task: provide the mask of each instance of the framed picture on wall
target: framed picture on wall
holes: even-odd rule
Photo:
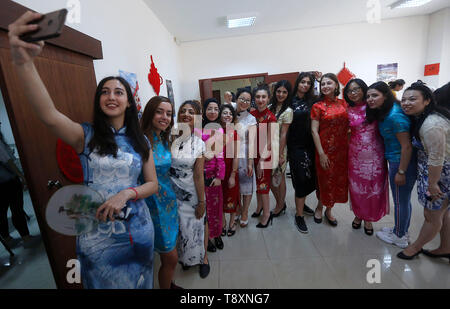
[[[174,96],[172,84],[171,80],[166,80],[167,92],[167,96],[172,103],[173,104],[175,105],[174,98]]]
[[[390,64],[381,64],[377,66],[377,81],[383,81],[388,82],[397,79],[398,71],[398,63],[392,63]]]

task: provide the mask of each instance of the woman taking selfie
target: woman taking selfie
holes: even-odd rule
[[[136,105],[130,87],[126,81],[119,77],[109,77],[102,80],[97,88],[94,100],[94,120],[92,124],[85,123],[81,124],[74,122],[57,110],[34,65],[33,60],[42,51],[43,43],[29,44],[19,40],[21,35],[36,28],[26,24],[38,18],[40,14],[27,12],[9,27],[11,51],[14,67],[23,87],[23,92],[38,118],[50,129],[52,133],[74,148],[79,155],[82,164],[85,185],[101,193],[107,201],[98,208],[96,216],[101,222],[96,230],[77,237],[77,253],[81,266],[82,284],[86,288],[153,288],[153,243],[154,231],[149,211],[143,199],[155,193],[158,187],[152,152],[138,124]],[[114,215],[131,210],[125,220],[126,224],[121,225],[122,229],[112,228],[116,224]],[[142,170],[145,182],[138,186],[138,177]]]

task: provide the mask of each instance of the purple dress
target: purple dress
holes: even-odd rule
[[[350,204],[355,216],[365,221],[376,222],[389,213],[389,198],[388,171],[386,161],[384,157],[384,147],[383,140],[378,131],[378,123],[374,122],[370,124],[365,122],[366,107],[365,103],[351,107],[348,110],[351,133],[349,148],[349,182]]]

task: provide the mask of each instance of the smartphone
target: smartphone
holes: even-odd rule
[[[63,9],[43,15],[40,19],[31,21],[29,24],[38,24],[38,29],[34,31],[26,33],[19,38],[22,40],[28,42],[35,42],[49,39],[54,38],[60,36],[65,23],[66,17],[68,13],[67,9]]]
[[[208,178],[210,179],[205,179],[205,187],[210,187],[214,179],[215,178]]]

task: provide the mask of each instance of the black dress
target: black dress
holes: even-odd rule
[[[310,116],[312,103],[308,104],[309,103],[305,100],[295,97],[292,104],[293,114],[293,121],[290,126],[287,137],[288,159],[292,178],[292,182],[295,192],[296,198],[301,198],[305,197],[316,189],[315,153],[315,147],[311,131],[311,123]]]

